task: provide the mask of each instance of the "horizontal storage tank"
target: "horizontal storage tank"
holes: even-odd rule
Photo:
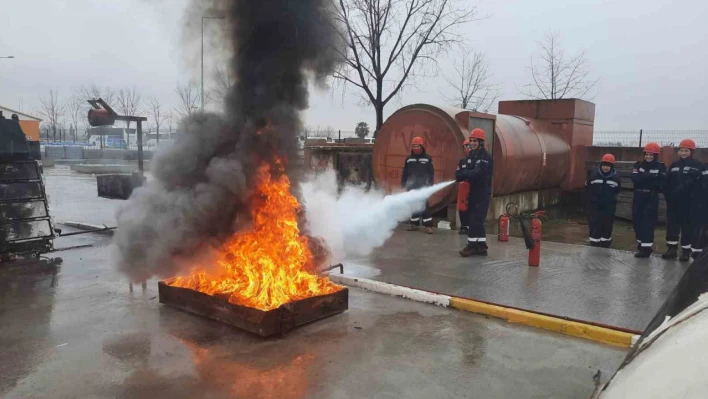
[[[462,143],[471,127],[485,127],[489,138],[490,126],[495,126],[492,150],[494,161],[493,192],[495,196],[551,188],[558,188],[566,177],[570,163],[570,147],[560,135],[547,133],[547,122],[514,116],[481,114],[459,109],[437,107],[425,104],[415,104],[400,109],[390,116],[383,125],[374,145],[373,164],[375,178],[378,185],[390,192],[400,189],[401,176],[405,159],[410,153],[412,137],[419,136],[424,139],[426,152],[433,158],[436,183],[453,180],[458,161],[463,157]],[[447,206],[456,196],[456,186],[452,186],[432,196],[428,203],[435,211]]]

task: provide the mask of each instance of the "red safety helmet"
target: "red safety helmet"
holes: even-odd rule
[[[412,140],[412,145],[421,145],[422,147],[423,143],[424,143],[422,138],[420,137],[414,137]]]
[[[470,143],[469,139],[465,139],[463,142],[463,146],[468,145]]]
[[[480,140],[486,140],[486,135],[483,129],[479,128],[474,128],[470,134],[469,139],[473,139],[472,138]]]
[[[679,145],[679,148],[687,148],[693,150],[697,149],[696,148],[696,144],[694,140],[690,139],[685,139],[681,141]]]
[[[644,148],[644,152],[647,153],[659,154],[660,152],[660,146],[659,144],[654,142],[649,142]]]
[[[616,161],[615,156],[611,154],[606,154],[602,157],[601,162],[605,163],[609,163],[614,165]]]

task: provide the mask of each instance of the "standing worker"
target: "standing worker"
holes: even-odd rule
[[[459,208],[460,229],[458,234],[463,235],[468,234],[469,226],[469,214],[468,209],[463,210]],[[458,188],[458,204],[461,200],[467,203],[469,191],[469,183],[465,181],[459,183]],[[463,141],[463,149],[465,156],[458,162],[458,170],[461,168],[465,169],[467,166],[467,158],[471,150],[468,138]],[[460,197],[464,195],[464,198]]]
[[[632,214],[635,234],[638,244],[638,251],[634,256],[638,258],[647,258],[651,255],[654,237],[654,232],[658,217],[659,194],[664,186],[666,175],[666,166],[657,160],[660,149],[659,144],[652,142],[646,145],[644,149],[644,161],[634,163],[631,179],[634,185],[633,208]]]
[[[486,150],[484,146],[486,135],[483,129],[474,128],[469,137],[470,153],[465,159],[465,167],[457,167],[456,178],[458,182],[467,181],[470,185],[468,200],[468,215],[469,225],[467,246],[459,252],[461,256],[466,257],[473,255],[479,255],[486,256],[488,248],[486,241],[485,222],[490,200],[491,192],[493,165],[492,156]]]
[[[696,183],[693,192],[693,197],[691,207],[691,212],[693,224],[693,240],[691,248],[691,256],[695,259],[703,252],[708,240],[708,161],[702,165],[701,175]]]
[[[612,233],[617,200],[617,196],[621,190],[621,183],[615,169],[615,157],[611,154],[605,154],[601,160],[600,166],[595,170],[589,173],[585,186],[589,196],[589,203],[588,210],[590,237],[590,245],[596,247],[610,248],[612,240]]]
[[[691,215],[692,195],[696,182],[701,175],[702,163],[693,158],[693,152],[696,148],[695,142],[690,139],[685,139],[680,142],[678,151],[679,159],[671,164],[668,170],[666,185],[664,190],[667,206],[667,226],[666,241],[668,249],[661,257],[665,259],[676,259],[679,240],[682,248],[679,261],[687,261],[691,258],[692,230],[695,225],[691,220],[698,215]]]
[[[432,185],[434,180],[434,168],[432,158],[426,154],[423,139],[419,137],[414,137],[412,141],[412,147],[410,155],[406,158],[402,176],[401,184],[402,188],[408,191]],[[432,217],[426,201],[425,209],[421,212],[413,214],[410,219],[410,224],[408,231],[417,231],[421,220],[427,234],[432,234]]]

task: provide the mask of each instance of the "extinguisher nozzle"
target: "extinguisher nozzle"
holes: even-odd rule
[[[528,227],[525,223],[523,219],[520,220],[520,225],[526,248],[530,250],[534,248],[535,244],[528,229]]]

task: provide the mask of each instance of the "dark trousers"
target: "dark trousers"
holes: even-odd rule
[[[460,227],[469,227],[469,210],[465,210],[467,211],[459,211]]]
[[[691,247],[692,252],[703,252],[703,251],[708,243],[708,205],[701,205],[697,206],[693,206],[691,210],[692,218],[691,217],[693,230]]]
[[[480,246],[487,248],[486,239],[485,223],[486,217],[488,211],[489,203],[488,199],[481,201],[473,201],[471,198],[468,202],[468,224],[469,228],[468,233],[468,243],[479,243]]]
[[[669,247],[677,247],[679,243],[679,235],[680,237],[680,243],[682,248],[687,249],[691,248],[693,232],[695,226],[692,226],[691,218],[698,215],[691,215],[691,204],[687,201],[667,201],[667,205],[666,242]]]
[[[658,217],[658,206],[659,200],[657,192],[651,192],[635,191],[633,199],[633,220],[635,235],[637,240],[642,248],[651,251],[654,239],[654,233]]]
[[[590,240],[591,242],[601,246],[609,247],[612,240],[612,233],[615,215],[616,203],[608,204],[603,204],[591,203],[588,209],[589,216],[588,214]]]
[[[415,213],[411,216],[410,220],[410,224],[416,226],[422,223],[426,227],[432,227],[433,223],[431,213],[428,207],[427,202],[425,209],[421,212]]]

